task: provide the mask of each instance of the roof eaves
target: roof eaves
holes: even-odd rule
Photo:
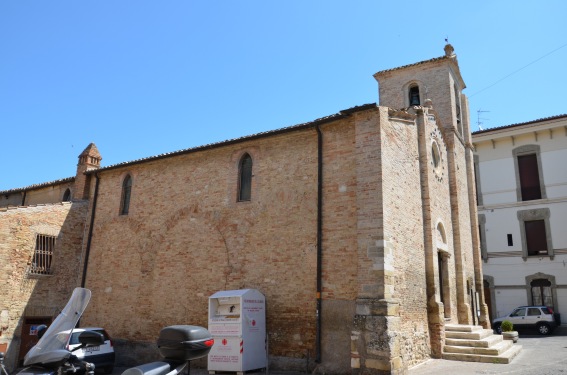
[[[47,187],[61,184],[74,181],[75,177],[69,177],[65,178],[48,182],[36,184],[25,187],[17,188],[1,191],[0,190],[0,194],[11,194],[21,192],[38,189]]]
[[[563,114],[559,115],[543,118],[538,119],[525,122],[501,126],[488,129],[481,130],[473,132],[472,133],[473,136],[476,135],[488,133],[493,131],[497,131],[511,128],[518,127],[526,125],[533,124],[540,122],[543,122],[551,120],[555,120],[563,118],[567,118],[567,114]]]
[[[433,62],[441,61],[442,60],[449,59],[452,57],[444,56],[440,56],[442,57],[433,58],[428,60],[417,62],[415,63],[402,66],[384,70],[375,73],[374,76],[380,75],[385,73],[399,70],[408,68]]]
[[[354,113],[364,111],[373,108],[377,108],[376,102],[362,105],[342,110],[337,113],[308,122],[290,126],[274,130],[262,132],[250,135],[218,142],[208,144],[195,147],[152,156],[131,161],[119,163],[97,169],[88,170],[84,173],[87,175],[138,164],[190,153],[202,151],[216,148],[247,141],[263,138],[275,135],[306,129],[347,117]]]

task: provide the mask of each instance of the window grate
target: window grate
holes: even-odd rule
[[[28,273],[34,275],[53,275],[52,265],[53,251],[55,247],[56,237],[52,236],[38,234],[36,237],[36,243],[32,261],[29,267]]]

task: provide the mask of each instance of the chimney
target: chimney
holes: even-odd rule
[[[95,144],[91,142],[79,156],[78,159],[77,171],[75,179],[73,198],[79,200],[89,199],[90,176],[85,175],[85,172],[94,169],[99,169],[102,158]]]

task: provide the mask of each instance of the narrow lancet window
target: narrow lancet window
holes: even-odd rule
[[[131,197],[132,179],[130,175],[127,175],[124,180],[122,186],[122,194],[121,205],[120,214],[123,215],[127,215],[129,211],[130,199]]]
[[[242,158],[239,164],[239,182],[238,197],[238,201],[251,201],[252,173],[252,159],[249,154],[245,154]]]

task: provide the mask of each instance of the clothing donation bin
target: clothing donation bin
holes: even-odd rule
[[[214,375],[215,371],[244,373],[243,372],[267,367],[265,301],[264,295],[255,289],[241,289],[243,290],[220,291],[209,297],[209,324],[208,329],[215,341],[208,358],[208,372]]]

